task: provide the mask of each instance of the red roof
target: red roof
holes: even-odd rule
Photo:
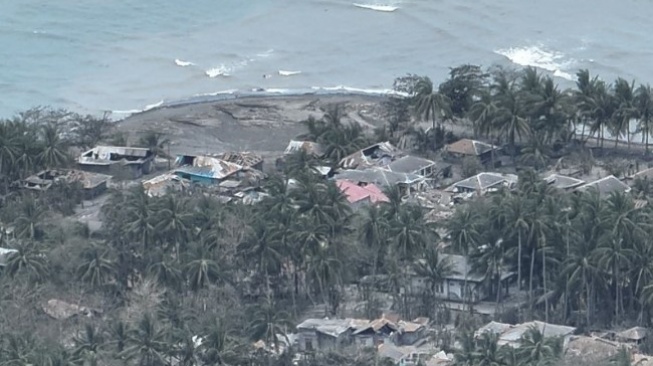
[[[355,203],[367,199],[369,199],[371,203],[385,202],[389,202],[388,197],[384,194],[380,188],[373,184],[369,184],[365,186],[360,186],[350,181],[344,180],[337,180],[336,183],[340,190],[346,195],[348,202]]]

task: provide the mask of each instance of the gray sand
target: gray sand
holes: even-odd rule
[[[172,155],[183,153],[193,154],[210,153],[218,153],[226,151],[253,151],[268,157],[277,155],[284,150],[289,140],[304,132],[306,128],[298,122],[306,119],[311,115],[320,118],[324,112],[319,108],[342,102],[346,114],[345,121],[356,121],[369,129],[381,124],[382,109],[380,103],[386,97],[365,95],[348,94],[346,95],[309,95],[291,96],[249,97],[160,108],[134,115],[116,123],[117,130],[127,134],[130,144],[146,131],[152,130],[163,133],[171,142],[170,151]]]

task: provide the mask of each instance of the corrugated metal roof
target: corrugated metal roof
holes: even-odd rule
[[[346,197],[350,203],[355,203],[367,199],[369,199],[371,203],[385,202],[389,202],[389,199],[378,187],[373,184],[369,184],[365,186],[359,186],[351,181],[343,180],[337,180],[336,184]]]

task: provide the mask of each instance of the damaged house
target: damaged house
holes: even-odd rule
[[[439,168],[437,163],[428,159],[409,155],[407,155],[393,161],[385,167],[388,170],[397,173],[413,174],[422,176],[426,178],[433,178],[439,175],[449,175],[451,165],[441,166]]]
[[[344,169],[360,169],[358,170],[377,167],[386,167],[396,158],[400,151],[394,146],[388,142],[382,142],[367,147],[356,152],[344,158],[340,162],[340,166]]]
[[[308,141],[303,141],[291,140],[288,145],[284,152],[285,155],[290,155],[303,150],[307,154],[319,158],[325,155],[325,148],[320,144],[316,142]]]
[[[486,164],[491,162],[497,158],[497,154],[500,149],[499,147],[479,141],[465,138],[445,146],[444,151],[447,156],[453,159],[462,159],[468,157],[477,157],[482,164]]]
[[[308,319],[297,326],[298,333],[297,338],[298,346],[300,351],[335,350],[340,348],[349,344],[351,340],[352,329],[350,325],[350,320],[342,319]]]
[[[107,190],[107,184],[111,178],[111,176],[103,174],[87,172],[78,170],[45,170],[28,177],[18,183],[20,188],[38,191],[43,191],[47,190],[54,184],[60,182],[70,183],[77,182],[80,184],[83,190],[83,195],[85,199],[91,199],[100,195]]]
[[[156,155],[150,149],[133,147],[98,146],[81,154],[78,160],[78,166],[83,170],[91,172],[113,175],[126,174],[133,178],[137,178],[143,175],[151,172],[153,161]]]
[[[193,183],[205,184],[209,185],[220,184],[227,180],[241,181],[246,180],[252,183],[257,184],[259,180],[263,178],[263,173],[255,169],[236,164],[222,159],[217,155],[202,155],[198,156],[192,155],[182,155],[177,157],[176,164],[179,166],[173,170],[174,174]]]
[[[515,188],[518,180],[518,176],[511,174],[504,174],[484,172],[455,183],[446,189],[445,192],[460,193],[474,193],[481,196],[489,192],[497,191],[501,188],[506,188],[511,189]]]

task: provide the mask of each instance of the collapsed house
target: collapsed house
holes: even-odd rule
[[[218,155],[182,155],[177,157],[176,164],[179,166],[173,170],[174,174],[191,182],[195,183],[213,185],[229,180],[241,181],[246,180],[252,183],[257,183],[264,178],[263,173],[252,167],[245,166],[224,160]],[[253,165],[259,166],[261,162],[257,162]]]
[[[377,167],[385,167],[391,163],[399,155],[400,151],[394,146],[388,142],[381,142],[367,147],[356,152],[344,158],[340,162],[340,166],[344,169],[360,169],[358,170]]]
[[[78,166],[83,170],[91,172],[113,175],[121,175],[125,174],[131,178],[137,178],[143,175],[150,173],[155,156],[154,152],[147,148],[127,147],[105,146],[98,146],[81,154],[78,160]]]
[[[78,170],[45,170],[26,178],[18,183],[20,188],[38,191],[47,191],[52,185],[60,182],[65,183],[79,183],[83,190],[83,195],[85,199],[90,199],[99,196],[107,190],[107,185],[112,176],[103,174],[87,172]]]
[[[335,175],[334,178],[340,180],[346,180],[360,184],[374,184],[379,187],[389,187],[398,186],[402,193],[407,194],[425,189],[426,185],[424,177],[415,174],[397,173],[382,169],[366,169],[364,170],[344,170]]]
[[[324,147],[320,144],[315,142],[309,141],[301,141],[291,140],[288,145],[284,152],[286,156],[300,151],[304,151],[307,154],[318,158],[324,156],[325,152]]]

